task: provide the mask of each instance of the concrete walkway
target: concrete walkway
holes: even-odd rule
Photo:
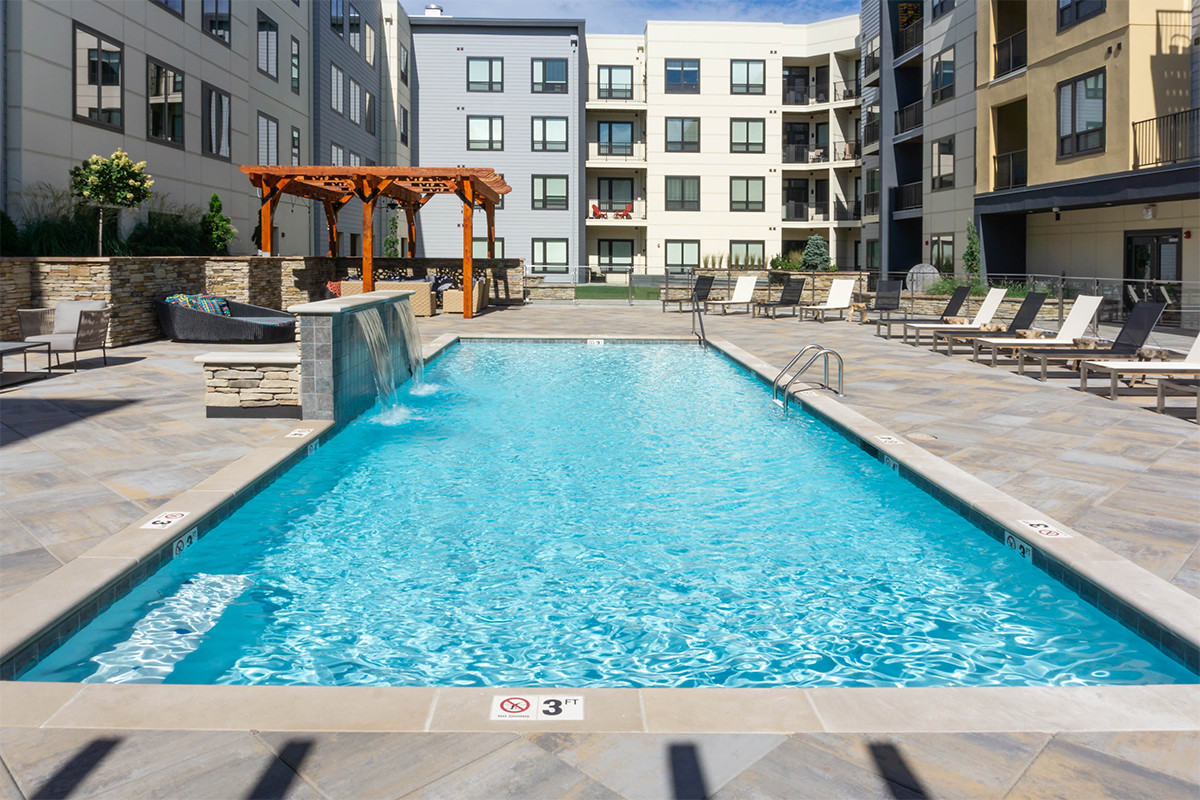
[[[1186,701],[1177,708],[1191,722],[1176,730],[1114,731],[1100,712],[1088,731],[1002,730],[986,733],[799,733],[701,734],[597,733],[402,733],[112,730],[89,727],[20,727],[0,709],[0,797],[346,797],[713,797],[1196,798],[1200,793],[1200,705]],[[753,319],[744,314],[706,317],[707,330],[776,365],[810,341],[835,348],[846,358],[846,405],[1058,519],[1192,594],[1200,595],[1200,430],[1193,420],[1149,413],[1154,397],[1124,398],[1116,403],[1073,390],[1075,380],[1038,381],[874,337],[872,329],[849,324]],[[91,360],[77,376],[67,373],[0,391],[0,594],[14,593],[295,423],[207,420],[202,413],[203,378],[190,357],[214,348],[159,342],[117,350],[108,367]],[[658,305],[563,305],[492,309],[471,322],[447,315],[420,321],[424,341],[445,333],[529,336],[689,335],[689,315],[660,313]],[[1178,415],[1195,404],[1182,398],[1172,403]]]

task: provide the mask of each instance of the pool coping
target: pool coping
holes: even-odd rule
[[[125,591],[216,524],[343,427],[327,421],[304,420],[294,430],[259,447],[16,595],[0,602],[0,706],[5,726],[233,730],[421,730],[700,731],[1041,730],[1188,730],[1200,727],[1200,685],[763,689],[530,689],[527,694],[585,697],[598,712],[581,722],[488,719],[494,697],[521,691],[495,688],[331,687],[64,684],[8,681],[43,649],[52,649]],[[936,494],[957,503],[995,537],[997,527],[1030,547],[1035,555],[1115,597],[1159,629],[1159,647],[1165,630],[1193,654],[1200,652],[1200,601],[1076,532],[893,433],[807,384],[792,391],[796,403],[862,444],[863,448]],[[443,334],[422,348],[429,361],[460,341],[485,340],[615,343],[697,343],[691,338],[611,335],[534,337]],[[778,369],[722,338],[708,343],[735,363],[770,384]],[[147,530],[150,521],[170,511],[187,513],[186,521]],[[1038,518],[1063,536],[1044,538],[1018,522]],[[1120,620],[1120,610],[1103,610]]]

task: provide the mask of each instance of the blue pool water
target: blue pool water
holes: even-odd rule
[[[1195,681],[1197,677],[821,423],[802,413],[778,414],[765,387],[718,356],[684,346],[467,343],[434,362],[424,392],[402,392],[403,408],[360,418],[24,675],[33,680],[252,684],[580,686],[873,686],[1114,684]]]

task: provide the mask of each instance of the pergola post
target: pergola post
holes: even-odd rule
[[[463,209],[463,319],[471,319],[473,315],[473,232],[474,190],[473,183],[470,178],[462,178],[460,181]]]
[[[377,194],[368,199],[364,199],[362,205],[363,223],[362,262],[363,293],[374,291],[373,261],[373,216],[377,199]]]
[[[495,258],[495,204],[489,200],[485,199],[484,202],[487,224],[487,256],[490,260]]]
[[[328,239],[328,257],[335,257],[337,253],[337,241],[338,237],[337,226],[337,216],[341,206],[333,201],[326,198],[323,203],[327,223]]]
[[[287,178],[280,178],[270,179],[263,177],[258,183],[258,187],[262,195],[260,209],[260,234],[259,249],[265,255],[269,256],[273,254],[272,229],[272,217],[282,196],[283,190],[291,180]]]

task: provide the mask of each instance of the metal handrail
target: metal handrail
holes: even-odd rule
[[[807,352],[814,349],[818,350],[822,349],[820,345],[814,344],[809,344],[796,354],[788,363],[777,375],[772,383],[773,393],[772,400],[778,402],[778,398],[777,393],[779,381],[796,362]]]
[[[844,362],[841,356],[834,350],[815,344],[809,344],[795,355],[774,379],[772,384],[773,396],[773,402],[780,403],[786,413],[788,407],[791,387],[818,358],[824,358],[824,380],[821,385],[825,388],[833,389],[829,383],[829,357],[833,356],[838,362],[838,384],[835,394],[839,397],[843,396],[843,382]],[[779,398],[779,381],[798,360],[811,350],[816,350],[809,359],[792,377],[783,388],[782,403]]]
[[[692,311],[692,333],[698,337],[700,345],[707,351],[708,346],[703,324],[703,316],[699,309],[699,300],[693,284],[692,297],[693,302]],[[699,332],[695,331],[698,323]]]

